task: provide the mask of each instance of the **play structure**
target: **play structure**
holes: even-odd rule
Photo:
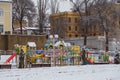
[[[106,63],[111,64],[113,64],[114,63],[112,59],[111,60],[110,56],[111,58],[110,53],[106,52],[107,53],[102,53],[90,51],[89,51],[87,52],[86,53],[86,64],[106,64],[104,63],[108,64]]]
[[[10,56],[9,57],[4,63],[7,64],[14,58],[16,57],[17,59],[17,55],[20,56],[20,50],[22,49],[24,53],[24,63],[25,67],[28,67],[28,65],[32,65],[32,63],[35,67],[35,64],[39,64],[43,65],[46,64],[50,64],[52,66],[57,66],[74,65],[80,65],[82,57],[81,54],[82,54],[81,47],[77,45],[71,45],[71,44],[64,41],[55,41],[54,45],[51,41],[47,41],[45,44],[45,47],[40,49],[41,50],[37,50],[36,47],[36,43],[34,42],[29,42],[25,45],[19,45],[15,46],[15,48],[14,53]],[[101,53],[93,51],[85,51],[85,58],[86,64],[104,63],[111,63],[110,56],[109,57],[108,53]],[[15,61],[18,62],[19,64],[19,61]]]
[[[16,46],[15,50],[18,55],[20,51],[20,49],[23,49],[25,58],[25,65],[28,65],[29,63],[34,64],[48,64],[63,65],[71,65],[71,64],[75,65],[80,63],[80,47],[78,46],[73,46],[69,43],[67,43],[63,41],[56,41],[54,45],[49,41],[47,43],[46,41],[45,48],[41,48],[40,50],[36,50],[36,46],[35,42],[28,42],[27,45],[21,46],[22,45],[17,45],[17,48]],[[8,61],[7,59],[6,63]]]
[[[6,64],[10,62],[10,61],[18,54],[14,53],[4,62]]]

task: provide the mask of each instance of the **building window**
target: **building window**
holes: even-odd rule
[[[3,16],[3,9],[0,9],[0,16]]]
[[[71,18],[69,16],[69,22],[71,22]]]
[[[96,33],[94,33],[93,36],[96,36]]]
[[[75,23],[77,23],[77,18],[75,18]]]
[[[3,32],[3,25],[0,25],[0,32]]]
[[[75,26],[75,31],[77,31],[77,26]]]
[[[84,29],[80,29],[83,31],[84,33]]]
[[[75,35],[75,37],[78,37],[78,35]]]
[[[70,37],[73,35],[69,34],[69,38]]]
[[[69,31],[71,31],[71,26],[69,26]]]
[[[83,33],[81,36],[84,37]]]

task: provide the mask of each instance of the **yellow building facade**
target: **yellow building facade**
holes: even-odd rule
[[[9,30],[12,34],[12,2],[8,1],[0,1],[0,33],[4,33],[3,34],[6,32],[9,32]]]
[[[84,35],[84,27],[81,27],[83,26],[79,23],[80,17],[79,13],[73,12],[60,12],[62,13],[53,14],[50,16],[51,30],[53,33],[54,31],[55,26],[57,28],[58,28],[57,30],[56,28],[57,32],[59,32],[59,30],[58,26],[59,27],[62,27],[63,29],[67,29],[63,31],[65,31],[65,33],[63,37],[64,38],[72,38],[83,37]],[[100,25],[96,23],[95,25],[88,27],[88,34],[86,35],[90,36],[103,35],[105,34],[101,31],[100,32],[100,27],[97,27]],[[62,32],[56,34],[58,34],[58,35],[62,34]]]
[[[78,27],[79,28],[78,22],[77,22],[79,18],[79,14],[78,13],[70,12],[62,12],[60,13],[50,15],[51,30],[52,32],[50,33],[54,33],[54,28],[58,28],[58,31],[56,32],[59,32],[59,28],[57,27],[61,27],[65,33],[62,35],[65,35],[61,37],[65,38],[74,37],[79,37],[80,36],[79,31]],[[58,35],[62,34],[62,32],[56,34],[58,34]]]

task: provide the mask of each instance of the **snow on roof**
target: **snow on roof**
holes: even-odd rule
[[[40,28],[34,27],[22,27],[22,30],[38,30]],[[20,28],[16,28],[15,30],[20,30]]]
[[[30,47],[36,47],[36,46],[35,42],[29,42],[26,44]]]

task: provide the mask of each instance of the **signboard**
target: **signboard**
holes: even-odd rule
[[[80,54],[80,46],[72,46],[71,49],[72,50],[76,51],[76,53]]]

